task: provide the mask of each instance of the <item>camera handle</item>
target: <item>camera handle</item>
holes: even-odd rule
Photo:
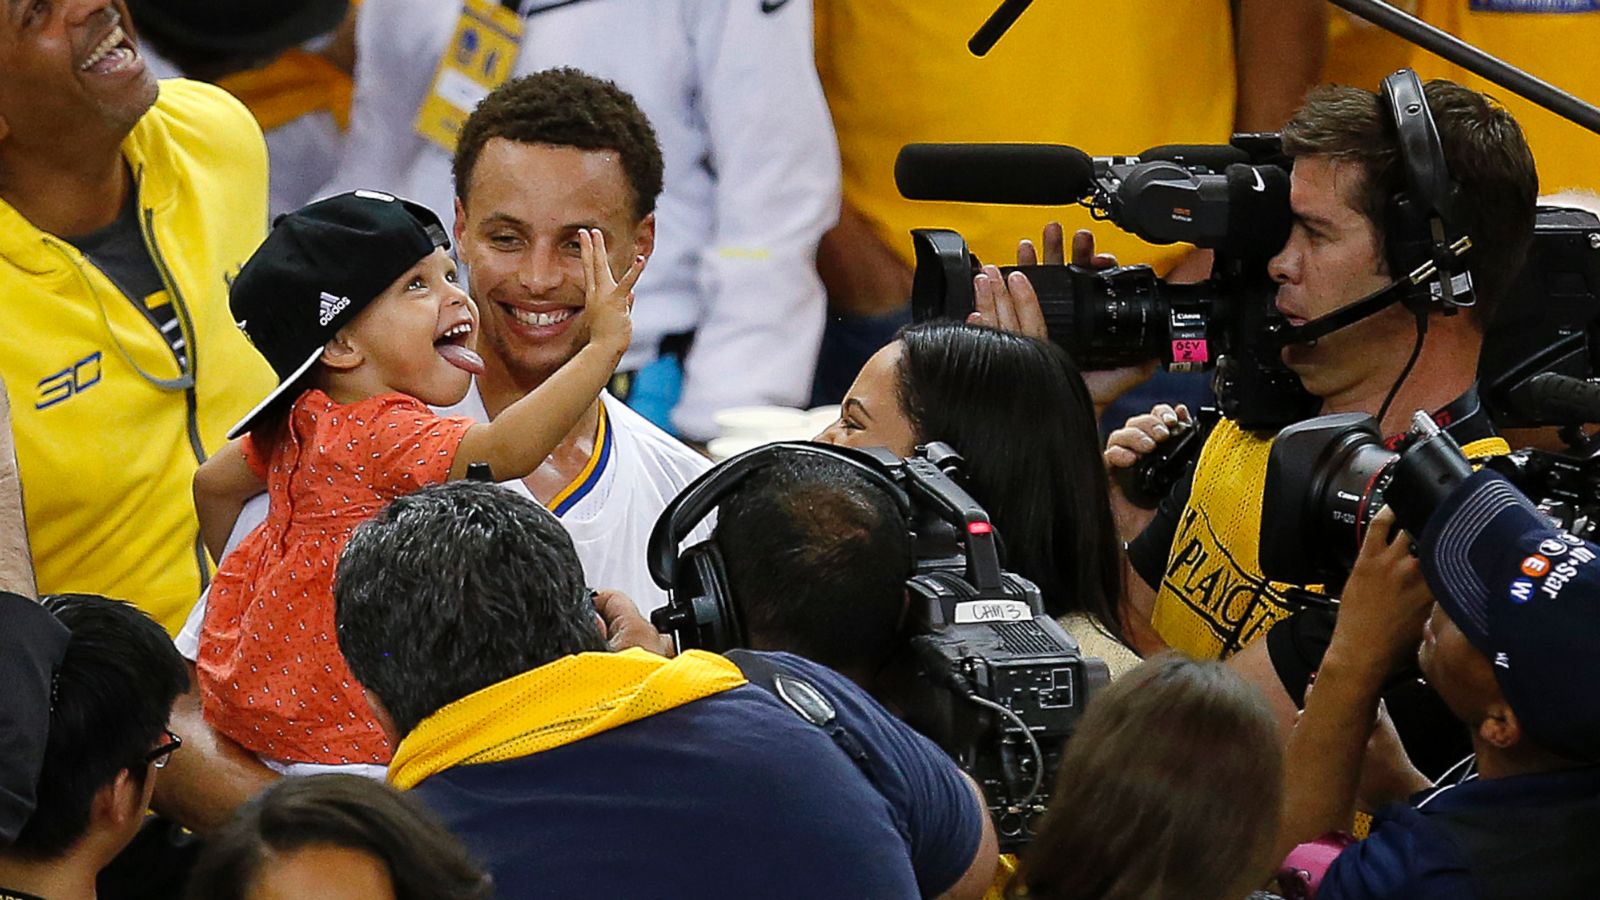
[[[1181,422],[1172,428],[1173,436],[1142,457],[1132,466],[1113,470],[1113,479],[1126,500],[1140,509],[1155,509],[1168,494],[1198,456],[1207,435],[1220,414],[1212,406],[1200,410],[1198,421]]]

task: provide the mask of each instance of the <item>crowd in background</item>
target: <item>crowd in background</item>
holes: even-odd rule
[[[1150,263],[1173,282],[1206,278],[1210,251],[1147,244],[1073,209],[908,202],[894,188],[894,157],[906,142],[1051,142],[1103,156],[1280,130],[1293,169],[1291,238],[1268,264],[1280,313],[1302,325],[1409,272],[1392,205],[1411,183],[1377,86],[1396,68],[1416,70],[1454,183],[1450,224],[1471,237],[1475,306],[1444,317],[1420,299],[1283,354],[1323,412],[1365,412],[1393,435],[1423,409],[1476,459],[1508,451],[1477,399],[1477,361],[1485,332],[1512,313],[1538,194],[1600,190],[1600,138],[1319,0],[1037,0],[985,58],[965,50],[991,4],[847,0],[312,0],[264,5],[192,0],[13,0],[0,17],[0,381],[0,679],[14,695],[0,704],[0,897],[847,896],[878,897],[1581,897],[1593,883],[1600,798],[1600,709],[1586,659],[1600,632],[1595,547],[1556,528],[1497,474],[1479,473],[1424,524],[1374,520],[1333,611],[1303,607],[1262,571],[1260,497],[1272,439],[1222,416],[1196,462],[1156,510],[1136,508],[1110,478],[1186,429],[1212,394],[1201,376],[1086,370],[1048,336],[1032,285],[994,265]],[[724,409],[836,404],[840,416],[816,441],[907,456],[937,440],[963,455],[963,484],[992,516],[1009,567],[1039,587],[1044,611],[1113,675],[1077,726],[1031,847],[1005,855],[981,785],[907,720],[916,678],[906,585],[918,547],[903,499],[844,459],[785,458],[712,499],[685,531],[702,550],[662,580],[656,522],[712,468],[702,451]],[[1600,101],[1600,5],[1533,0],[1414,0],[1399,6],[1515,65]],[[912,227],[954,228],[981,262],[968,321],[911,323]],[[671,584],[733,596],[734,654],[680,649],[649,622]]]

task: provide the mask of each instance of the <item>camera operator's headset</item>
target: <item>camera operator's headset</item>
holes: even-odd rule
[[[1400,302],[1414,315],[1417,325],[1417,347],[1383,405],[1384,413],[1420,354],[1429,314],[1436,312],[1451,313],[1475,303],[1471,278],[1462,259],[1473,244],[1463,228],[1459,210],[1461,187],[1449,174],[1439,133],[1428,106],[1421,81],[1412,69],[1403,68],[1384,78],[1379,94],[1380,103],[1394,128],[1406,186],[1390,198],[1385,208],[1385,260],[1393,282],[1384,288],[1334,312],[1304,324],[1278,329],[1278,345],[1312,342]]]
[[[670,592],[668,604],[652,613],[651,623],[664,634],[677,634],[680,647],[718,652],[746,646],[747,636],[738,607],[733,600],[722,555],[715,541],[708,539],[679,552],[680,543],[726,498],[741,487],[752,475],[785,457],[808,456],[843,461],[892,499],[903,522],[909,522],[913,513],[909,496],[883,471],[872,455],[850,448],[805,442],[782,442],[756,448],[726,460],[701,475],[668,504],[653,527],[647,546],[647,566],[654,583]]]
[[[1462,227],[1458,210],[1461,188],[1449,174],[1439,133],[1426,101],[1421,81],[1411,69],[1401,69],[1383,79],[1379,101],[1395,128],[1397,145],[1406,185],[1389,199],[1385,211],[1385,260],[1394,283],[1379,291],[1309,323],[1280,330],[1280,344],[1312,341],[1369,316],[1399,301],[1421,320],[1434,311],[1450,312],[1474,304],[1470,278],[1460,261],[1472,244]]]
[[[675,635],[680,648],[721,652],[746,646],[748,638],[737,603],[730,589],[722,555],[714,540],[705,540],[679,552],[680,545],[720,503],[760,470],[797,455],[832,459],[849,465],[891,499],[914,545],[933,540],[956,539],[957,523],[944,521],[950,535],[919,535],[915,509],[908,492],[892,479],[883,461],[869,451],[811,442],[781,442],[760,447],[726,460],[700,476],[667,505],[654,526],[647,545],[647,566],[654,583],[670,592],[668,603],[651,614],[651,622],[660,633]],[[972,584],[953,572],[934,571],[910,576],[906,586],[914,599],[949,604],[976,598]],[[997,551],[994,555],[968,553],[968,560],[979,570],[976,582],[1009,598],[1038,604],[1037,587],[1000,569]],[[962,536],[969,541],[998,540],[992,528]]]

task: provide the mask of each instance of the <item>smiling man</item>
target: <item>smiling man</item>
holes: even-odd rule
[[[18,464],[40,592],[91,592],[129,599],[174,631],[210,575],[188,488],[194,472],[257,394],[270,387],[270,372],[233,325],[226,308],[227,280],[260,241],[266,224],[266,157],[259,129],[244,108],[218,89],[186,81],[157,82],[145,68],[120,0],[6,0],[0,22],[0,300],[9,322],[0,332],[0,376],[9,387]]]
[[[618,390],[623,399],[684,438],[703,441],[718,435],[713,416],[720,409],[756,404],[805,405],[826,316],[825,297],[814,265],[818,240],[838,217],[840,171],[837,145],[816,70],[811,0],[513,0],[468,3],[461,0],[364,0],[358,19],[351,125],[341,166],[324,193],[366,187],[385,189],[446,213],[451,202],[448,175],[466,137],[458,129],[479,99],[506,79],[571,66],[616,82],[645,111],[656,133],[664,163],[657,254],[638,284],[632,347],[619,367]]]
[[[581,228],[597,228],[604,234],[614,271],[625,271],[635,256],[649,257],[656,246],[656,201],[663,188],[663,161],[653,128],[631,96],[612,83],[572,69],[553,69],[507,82],[481,102],[463,127],[453,166],[456,189],[456,236],[469,287],[481,313],[480,349],[487,369],[455,413],[490,419],[540,384],[589,342],[578,234]],[[710,463],[605,392],[554,453],[529,478],[509,484],[553,510],[573,539],[591,586],[627,593],[646,613],[666,602],[645,569],[645,546],[656,518],[669,500]]]
[[[486,369],[461,403],[443,412],[488,421],[539,385],[588,342],[578,231],[589,227],[603,231],[613,271],[626,271],[634,256],[649,256],[654,246],[654,205],[662,180],[661,156],[650,125],[631,98],[611,83],[566,68],[510,81],[486,98],[464,125],[457,162],[457,247],[480,315],[478,348]],[[604,392],[550,457],[528,477],[505,485],[549,507],[571,536],[589,586],[627,593],[646,613],[666,601],[645,570],[645,547],[656,518],[676,493],[710,463]],[[254,756],[204,722],[196,690],[178,702],[173,726],[193,750],[175,765],[157,796],[157,808],[192,829],[213,828],[277,776]],[[266,498],[258,495],[242,512],[229,541],[237,542],[265,517]],[[188,659],[198,658],[203,601],[176,642]]]

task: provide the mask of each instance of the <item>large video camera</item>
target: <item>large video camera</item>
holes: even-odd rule
[[[907,145],[896,162],[897,185],[907,198],[975,202],[1083,204],[1096,216],[1153,243],[1184,242],[1216,251],[1211,277],[1198,284],[1168,284],[1144,264],[1097,271],[1075,266],[1004,267],[1003,272],[1021,271],[1035,287],[1050,335],[1085,369],[1113,368],[1156,360],[1175,372],[1215,369],[1215,388],[1224,414],[1251,429],[1273,429],[1313,414],[1318,402],[1280,360],[1276,335],[1287,324],[1272,302],[1275,286],[1266,274],[1266,262],[1285,245],[1290,227],[1288,166],[1275,135],[1237,135],[1229,146],[1164,146],[1130,157],[1090,158],[1074,148],[1045,145]],[[917,229],[912,232],[917,264],[911,296],[914,319],[965,318],[975,307],[973,277],[980,264],[958,233],[942,229]]]
[[[1040,591],[1031,581],[1001,568],[998,541],[986,513],[956,481],[962,461],[948,446],[936,443],[920,449],[920,456],[902,460],[883,450],[873,451],[912,501],[916,545],[914,574],[907,585],[921,628],[910,640],[922,680],[935,689],[920,693],[905,711],[908,722],[938,742],[983,788],[1004,852],[1026,846],[1046,808],[1063,750],[1090,696],[1109,683],[1109,671],[1103,660],[1082,658],[1075,640],[1045,611]]]
[[[911,531],[916,566],[906,586],[911,602],[912,634],[906,648],[919,685],[906,702],[905,719],[949,753],[982,787],[1004,851],[1026,846],[1046,808],[1063,748],[1090,696],[1110,682],[1104,661],[1083,658],[1071,636],[1045,612],[1037,586],[1002,567],[1000,540],[983,508],[957,483],[962,459],[946,445],[934,443],[903,460],[883,449],[863,450],[800,442],[766,445],[725,461],[685,489],[662,514],[650,541],[650,569],[657,582],[672,591],[668,605],[652,614],[652,622],[680,646],[719,652],[747,645],[738,608],[724,581],[708,572],[722,563],[712,541],[678,552],[678,545],[718,504],[756,471],[792,454],[822,456],[850,463],[893,498]]]
[[[1090,158],[1073,147],[1029,144],[907,145],[896,164],[897,184],[909,199],[1088,206],[1092,214],[1154,244],[1185,242],[1217,252],[1210,279],[1197,284],[1168,284],[1143,264],[1098,271],[1074,266],[1003,267],[1002,272],[1022,271],[1035,287],[1050,335],[1086,370],[1158,361],[1174,372],[1215,368],[1214,385],[1222,413],[1250,430],[1274,429],[1313,415],[1318,405],[1278,356],[1289,330],[1272,302],[1275,287],[1265,273],[1266,261],[1283,247],[1289,231],[1288,167],[1275,135],[1236,135],[1229,146],[1162,146],[1133,157]],[[1506,428],[1600,421],[1600,218],[1583,209],[1539,207],[1529,257],[1486,335],[1480,367],[1484,403],[1492,418]],[[917,264],[911,299],[914,319],[963,318],[975,308],[973,277],[981,265],[958,233],[943,228],[912,231]]]
[[[1300,584],[1342,585],[1350,571],[1372,518],[1386,504],[1394,509],[1400,526],[1416,536],[1442,500],[1474,470],[1459,444],[1420,411],[1397,449],[1388,449],[1381,440],[1375,420],[1358,413],[1323,416],[1281,430],[1269,456],[1262,517],[1260,560],[1263,573],[1272,580]],[[1559,526],[1576,536],[1592,541],[1600,531],[1600,447],[1599,443],[1582,454],[1561,454],[1529,448],[1476,461],[1504,475]]]
[[[1595,386],[1600,349],[1600,219],[1587,210],[1542,205],[1536,212],[1535,235],[1524,268],[1510,288],[1493,325],[1487,330],[1479,365],[1479,377],[1485,406],[1496,426],[1506,428],[1567,425],[1600,421],[1600,387]]]

